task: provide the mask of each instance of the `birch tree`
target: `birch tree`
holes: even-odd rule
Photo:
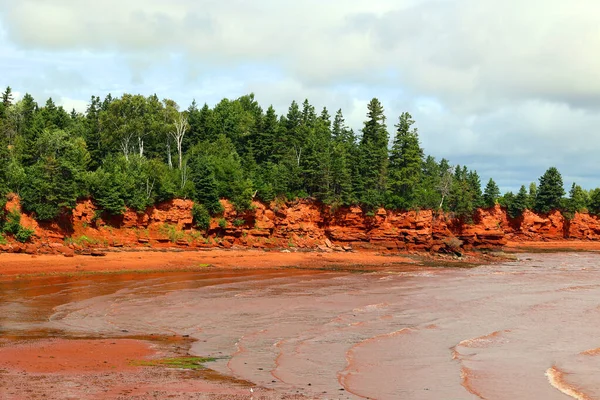
[[[182,170],[182,156],[183,158],[182,149],[182,145],[184,137],[190,126],[189,125],[187,115],[184,113],[178,113],[175,119],[173,129],[169,131],[169,135],[173,138],[177,147],[179,165],[179,169]],[[170,146],[170,143],[167,144]]]

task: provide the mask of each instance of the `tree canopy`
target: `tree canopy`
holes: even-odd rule
[[[52,219],[71,209],[78,199],[91,198],[104,213],[121,214],[128,208],[141,211],[158,202],[178,197],[192,199],[197,203],[196,216],[199,225],[205,225],[207,215],[221,212],[219,198],[229,198],[239,212],[247,211],[253,199],[262,200],[308,198],[333,206],[358,205],[368,212],[382,206],[400,210],[419,209],[443,209],[468,220],[477,207],[491,207],[498,202],[516,215],[528,208],[543,212],[559,209],[574,212],[586,209],[600,213],[600,195],[595,191],[588,193],[576,184],[572,187],[569,199],[565,199],[562,177],[556,168],[551,168],[539,179],[539,186],[522,187],[517,195],[501,195],[497,184],[490,178],[483,192],[478,172],[426,154],[421,146],[416,123],[410,113],[404,112],[398,117],[391,143],[384,107],[376,97],[368,103],[365,121],[358,133],[347,125],[341,108],[332,114],[326,107],[318,111],[308,100],[291,103],[286,113],[279,116],[273,106],[261,107],[252,93],[236,99],[224,99],[212,107],[194,101],[185,109],[172,100],[126,93],[119,97],[91,97],[85,112],[67,111],[50,98],[39,104],[28,94],[17,100],[9,86],[0,97],[0,199],[10,192],[20,195],[24,209],[40,220]]]

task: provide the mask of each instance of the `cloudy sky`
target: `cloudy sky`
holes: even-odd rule
[[[385,106],[391,133],[401,111],[408,111],[415,117],[426,153],[477,169],[484,182],[492,176],[505,191],[536,180],[550,166],[559,167],[567,188],[575,181],[587,188],[600,186],[600,53],[600,3],[594,0],[298,0],[17,0],[0,0],[0,84],[21,93],[30,92],[40,104],[50,96],[58,103],[83,111],[91,95],[141,93],[173,98],[184,108],[194,100],[212,105],[224,97],[235,98],[253,91],[262,106],[274,105],[279,112],[285,112],[291,101],[308,98],[316,107],[342,108],[349,124],[359,130],[365,117],[367,101],[377,96]]]

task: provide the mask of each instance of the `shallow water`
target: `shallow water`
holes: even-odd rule
[[[600,255],[591,253],[523,254],[520,262],[465,269],[425,268],[414,272],[382,271],[364,274],[299,270],[231,271],[208,270],[202,273],[97,276],[73,278],[44,278],[0,284],[0,338],[16,337],[62,335],[85,337],[160,334],[189,335],[196,339],[190,351],[196,355],[224,357],[210,366],[218,372],[284,393],[299,392],[313,398],[440,399],[600,399],[600,269]]]

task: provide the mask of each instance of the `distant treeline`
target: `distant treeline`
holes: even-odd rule
[[[390,132],[382,105],[376,97],[369,102],[364,126],[358,133],[347,127],[341,109],[333,115],[325,108],[319,112],[306,100],[301,104],[292,102],[286,115],[277,115],[272,105],[264,110],[250,93],[235,100],[223,99],[214,108],[194,102],[184,111],[172,100],[151,96],[125,94],[119,98],[92,96],[85,113],[68,112],[49,99],[41,106],[28,93],[16,102],[9,86],[2,94],[0,106],[0,196],[14,191],[21,197],[24,209],[40,220],[51,220],[75,206],[77,199],[90,198],[107,214],[121,214],[127,207],[140,211],[153,204],[173,198],[190,198],[196,202],[195,212],[198,221],[205,221],[207,215],[221,212],[219,198],[229,198],[239,212],[247,210],[253,200],[312,198],[331,206],[359,205],[368,213],[381,206],[393,209],[442,209],[468,219],[476,208],[493,206],[497,201],[517,217],[526,207],[543,213],[557,208],[568,214],[586,208],[594,212],[600,211],[600,193],[598,189],[588,192],[574,184],[568,198],[564,198],[563,182],[559,172],[552,167],[541,177],[539,186],[522,187],[517,194],[507,193],[501,196],[497,185],[491,178],[483,190],[477,171],[424,155],[411,114],[402,112],[393,126],[393,140],[390,148]]]

